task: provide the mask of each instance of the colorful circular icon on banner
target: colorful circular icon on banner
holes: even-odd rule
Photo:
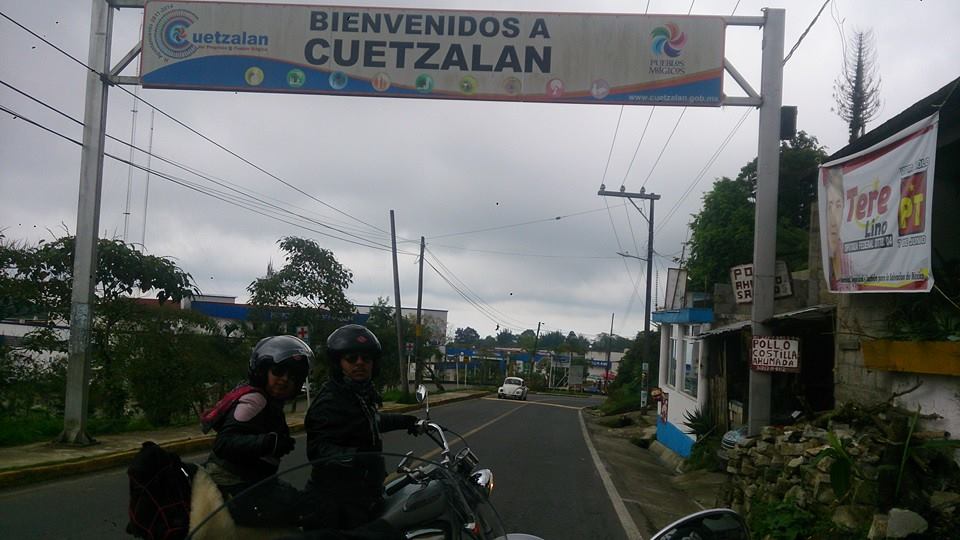
[[[609,85],[606,80],[601,79],[597,79],[592,82],[591,87],[591,95],[596,99],[601,100],[608,96],[610,91]]]
[[[246,83],[251,86],[259,86],[263,82],[265,78],[264,73],[262,69],[258,67],[250,67],[245,71],[244,78]]]
[[[301,70],[296,68],[289,70],[286,77],[288,86],[295,88],[300,88],[305,84],[306,80],[306,74]]]
[[[371,80],[371,84],[374,89],[379,92],[383,92],[387,90],[391,85],[391,81],[389,76],[385,72],[380,72],[375,75]]]
[[[548,97],[554,98],[558,98],[563,96],[564,92],[564,84],[562,80],[554,78],[547,82],[546,89],[546,93]]]
[[[476,93],[478,88],[479,84],[476,78],[468,75],[462,78],[459,84],[459,88],[461,92],[465,95],[472,95]]]
[[[425,74],[420,74],[415,80],[415,88],[418,92],[423,93],[431,93],[434,87],[434,82],[433,78],[429,75]]]
[[[335,71],[330,74],[329,79],[329,84],[332,89],[336,90],[340,90],[346,87],[349,81],[349,77],[341,71]]]
[[[514,96],[520,94],[522,86],[522,82],[518,78],[514,77],[507,77],[503,83],[503,88],[505,92],[509,95]]]

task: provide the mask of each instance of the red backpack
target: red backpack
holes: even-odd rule
[[[216,405],[201,416],[201,420],[202,430],[204,434],[208,433],[211,429],[217,429],[227,413],[234,404],[244,395],[255,392],[263,394],[263,390],[247,384],[243,384],[238,386],[226,394]]]

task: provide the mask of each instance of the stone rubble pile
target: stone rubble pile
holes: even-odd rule
[[[772,502],[793,501],[798,507],[830,516],[837,527],[853,531],[869,530],[868,538],[904,538],[912,534],[923,534],[929,527],[927,520],[910,510],[895,507],[888,512],[881,511],[885,501],[890,501],[897,472],[889,465],[892,455],[890,442],[876,426],[855,430],[847,424],[831,423],[830,431],[808,424],[781,427],[764,427],[758,437],[743,438],[733,448],[720,451],[725,460],[730,483],[718,502],[747,516],[754,501]],[[936,514],[951,516],[960,506],[960,493],[922,489],[925,499],[920,505]],[[847,493],[838,498],[831,484],[831,466],[839,459],[851,462],[850,487]],[[831,447],[830,433],[839,441],[842,453]],[[902,454],[902,444],[895,447],[896,452]]]

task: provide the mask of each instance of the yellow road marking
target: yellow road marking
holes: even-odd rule
[[[580,410],[586,407],[578,407],[551,403],[532,401],[520,402],[526,404],[543,406],[547,406],[570,409],[576,410]],[[498,398],[494,398],[486,397],[487,398],[480,398],[484,400],[497,401],[515,401],[513,400],[506,400]]]

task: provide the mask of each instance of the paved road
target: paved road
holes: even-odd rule
[[[598,398],[575,398],[559,396],[531,395],[527,402],[508,401],[491,398],[463,402],[435,408],[430,415],[432,419],[466,436],[482,465],[495,471],[496,487],[492,499],[509,530],[537,535],[547,539],[583,538],[620,540],[625,537],[583,439],[578,417],[578,408],[599,403]],[[119,538],[125,536],[127,492],[125,470],[118,469],[97,474],[0,492],[0,538],[77,539]],[[400,432],[385,434],[385,450],[400,453],[412,450],[418,455],[425,455],[435,447],[426,437],[414,438]],[[305,461],[305,439],[300,435],[296,451],[283,464],[291,466]],[[295,485],[302,485],[308,473],[307,467],[288,478]],[[203,460],[204,455],[190,456],[193,461]]]

